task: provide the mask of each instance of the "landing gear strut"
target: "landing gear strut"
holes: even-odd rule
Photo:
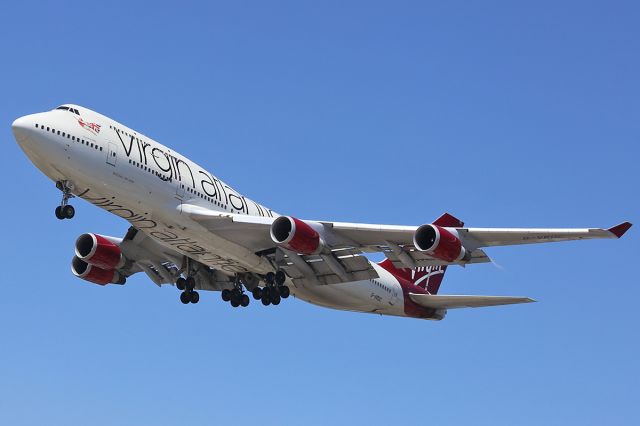
[[[182,292],[180,295],[180,300],[183,304],[187,304],[191,303],[195,304],[199,302],[199,293],[195,289],[196,283],[195,276],[197,272],[197,261],[195,266],[192,260],[185,256],[184,263],[185,268],[183,270],[187,276],[186,278],[180,277],[176,280],[176,287]]]
[[[56,187],[63,193],[61,203],[55,210],[55,214],[57,218],[61,220],[65,219],[69,219],[73,218],[75,214],[75,210],[72,205],[68,204],[68,199],[75,197],[71,192],[73,189],[73,185],[68,181],[66,180],[56,181]]]

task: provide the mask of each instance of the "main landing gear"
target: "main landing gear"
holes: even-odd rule
[[[72,205],[68,204],[68,199],[75,197],[71,192],[73,189],[73,185],[68,181],[66,180],[56,181],[56,187],[63,193],[62,198],[61,204],[55,209],[55,213],[56,217],[60,220],[73,218],[75,214],[75,210]]]
[[[224,289],[221,294],[223,301],[230,303],[232,307],[240,307],[238,306],[247,307],[250,302],[249,296],[245,294],[240,280],[236,278],[235,284],[233,289]]]
[[[262,288],[258,287],[254,288],[252,292],[254,299],[261,300],[262,304],[266,306],[271,305],[278,305],[281,301],[281,299],[285,299],[289,297],[290,291],[288,287],[284,285],[286,279],[286,275],[282,270],[278,270],[276,273],[270,272],[265,276],[265,281],[266,285]]]
[[[265,275],[264,279],[265,283],[264,287],[255,286],[251,292],[254,299],[261,301],[263,305],[278,305],[282,299],[289,297],[290,291],[288,287],[284,285],[286,278],[284,271],[279,270],[275,273],[271,272]],[[224,301],[229,303],[234,307],[240,306],[244,307],[248,306],[250,302],[250,298],[244,291],[242,283],[237,277],[233,289],[225,289],[221,291],[221,296]]]
[[[176,287],[183,292],[180,295],[180,300],[183,304],[187,304],[191,303],[196,304],[199,300],[199,293],[195,289],[195,281],[194,277],[190,276],[186,278],[181,277],[176,280]]]

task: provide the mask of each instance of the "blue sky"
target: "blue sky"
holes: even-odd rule
[[[53,184],[31,165],[13,139],[9,125],[16,117],[72,102],[100,111],[191,157],[247,195],[280,212],[303,218],[418,225],[449,211],[471,226],[607,227],[626,220],[638,223],[640,76],[640,10],[635,2],[328,2],[182,2],[179,6],[131,2],[100,4],[58,1],[5,3],[0,21],[0,81],[5,200],[4,241],[0,249],[5,271],[0,288],[0,424],[21,425],[256,424],[474,424],[478,425],[599,424],[635,425],[640,422],[638,314],[640,291],[635,265],[639,249],[636,227],[621,241],[592,241],[488,250],[497,264],[450,269],[440,292],[455,294],[525,295],[540,301],[532,305],[453,311],[440,323],[331,311],[290,299],[276,308],[256,305],[235,311],[213,294],[203,294],[199,305],[182,306],[176,288],[158,288],[139,275],[125,285],[101,288],[75,279],[68,270],[75,238],[85,231],[122,236],[128,224],[84,202],[76,202],[76,219],[59,223],[52,213],[60,197]]]

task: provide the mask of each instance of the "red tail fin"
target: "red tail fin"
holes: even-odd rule
[[[388,258],[379,264],[385,269],[393,274],[410,282],[417,286],[422,288],[431,294],[437,294],[445,273],[447,266],[441,266],[419,267],[415,269],[403,268],[396,268]],[[460,228],[464,226],[463,222],[448,213],[445,213],[432,223],[439,226]]]
[[[437,294],[446,270],[446,266],[419,267],[415,269],[401,268],[396,268],[388,258],[378,264],[394,275],[410,282],[415,285],[424,289],[431,294]]]
[[[461,221],[448,213],[444,213],[444,214],[434,221],[433,224],[444,227],[453,227],[458,228],[464,226],[464,222]]]

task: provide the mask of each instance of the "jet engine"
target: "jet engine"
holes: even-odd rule
[[[288,216],[280,216],[272,222],[270,233],[271,237],[274,242],[282,247],[295,252],[307,255],[319,253],[324,245],[320,234],[307,223],[301,220]]]
[[[116,269],[121,267],[125,264],[125,259],[118,245],[106,237],[92,233],[84,233],[76,240],[75,249],[76,256],[81,260],[93,266],[106,270]]]
[[[72,273],[79,278],[100,285],[105,285],[110,283],[119,284],[124,284],[127,278],[114,269],[104,269],[86,262],[77,256],[74,256],[72,260],[71,267]]]
[[[450,231],[437,225],[429,224],[419,226],[414,235],[414,246],[420,251],[425,252],[431,256],[449,262],[454,262],[469,258],[468,254],[460,239]]]

